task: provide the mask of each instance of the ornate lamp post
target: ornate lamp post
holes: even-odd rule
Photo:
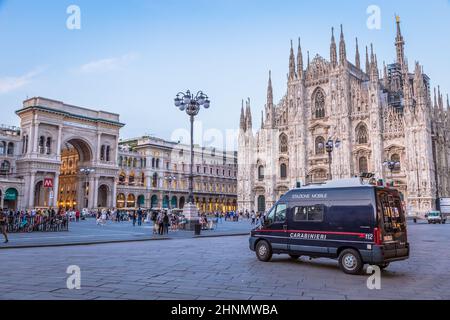
[[[331,180],[333,179],[332,174],[332,161],[333,159],[332,154],[335,149],[335,148],[339,148],[341,144],[341,141],[338,137],[335,141],[331,138],[329,138],[327,142],[326,142],[324,147],[322,144],[321,148],[325,147],[326,152],[328,153],[329,162],[328,163],[329,167],[329,171],[328,176],[330,181]]]
[[[85,205],[86,209],[88,209],[89,203],[88,196],[89,198],[89,187],[88,185],[89,175],[95,172],[95,169],[91,168],[81,168],[80,171],[80,173],[85,175]]]
[[[194,162],[194,142],[193,138],[194,134],[194,124],[195,116],[197,116],[202,106],[207,110],[210,106],[210,101],[207,95],[200,91],[194,96],[189,90],[185,93],[181,92],[177,94],[174,100],[175,106],[181,111],[185,111],[190,119],[190,132],[191,136],[190,147],[190,155],[191,159],[190,163],[189,186],[189,191],[188,204],[184,210],[184,214],[189,224],[196,224],[198,221],[198,210],[194,202],[193,184],[194,176],[193,172]]]
[[[169,188],[168,188],[169,190],[169,210],[171,210],[171,192],[172,182],[177,180],[176,176],[172,175],[168,175],[170,176],[165,176],[165,178],[163,178],[167,181]]]
[[[396,161],[388,160],[386,161],[382,164],[390,170],[390,175],[391,181],[393,178],[393,173],[396,169],[400,168],[400,162]]]

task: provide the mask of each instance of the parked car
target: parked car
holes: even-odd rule
[[[426,216],[427,219],[429,224],[445,224],[446,222],[447,217],[443,215],[440,211],[430,211]]]

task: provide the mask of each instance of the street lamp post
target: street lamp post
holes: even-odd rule
[[[382,164],[390,170],[390,178],[392,181],[393,177],[393,172],[394,170],[399,168],[400,166],[400,162],[396,161],[388,160],[386,161]]]
[[[88,182],[89,176],[90,174],[95,172],[95,169],[91,168],[82,168],[81,167],[80,172],[85,175],[85,199],[86,209],[88,209],[89,203],[88,196],[89,198],[89,191]]]
[[[207,110],[210,106],[210,101],[207,95],[200,91],[194,96],[189,90],[185,93],[181,92],[177,94],[173,104],[181,111],[185,111],[190,119],[190,156],[191,160],[190,163],[189,186],[188,204],[183,211],[189,225],[198,223],[198,210],[194,202],[193,182],[194,178],[193,170],[194,162],[194,124],[195,116],[197,116],[202,106]]]
[[[328,159],[329,159],[328,163],[329,167],[328,179],[331,180],[333,179],[332,172],[332,161],[333,159],[332,154],[335,149],[335,148],[339,148],[341,144],[341,140],[339,138],[335,140],[334,140],[331,138],[329,138],[325,145],[326,146],[323,146],[328,154]]]
[[[173,209],[171,207],[171,192],[172,182],[177,180],[176,176],[172,175],[168,175],[170,176],[166,176],[165,179],[168,183],[169,189],[168,187],[169,191],[169,202],[168,207],[169,205],[169,210]]]

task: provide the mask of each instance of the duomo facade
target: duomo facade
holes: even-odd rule
[[[450,116],[448,95],[446,101],[440,91],[430,89],[430,79],[418,62],[410,71],[405,55],[405,43],[401,30],[400,20],[397,16],[395,41],[396,59],[392,64],[380,64],[372,45],[360,53],[357,39],[354,63],[348,60],[349,53],[342,28],[338,45],[333,30],[329,60],[317,55],[310,61],[309,53],[305,64],[300,41],[296,57],[291,43],[287,92],[278,104],[274,103],[271,75],[269,79],[265,109],[262,114],[261,127],[254,133],[250,101],[242,105],[239,140],[238,203],[239,210],[265,211],[277,201],[280,196],[298,184],[321,183],[328,179],[350,178],[366,172],[374,173],[377,178],[394,181],[403,194],[408,211],[422,214],[435,208],[439,197],[450,197]],[[340,142],[331,149],[326,149],[327,141]],[[387,162],[396,163],[395,167],[386,166]],[[365,66],[362,61],[365,54]]]

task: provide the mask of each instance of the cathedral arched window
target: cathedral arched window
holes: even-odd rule
[[[368,161],[367,157],[363,156],[364,157],[359,158],[359,169],[360,173],[368,173]]]
[[[258,180],[260,181],[264,180],[264,166],[260,165],[258,168]]]
[[[280,165],[280,175],[281,179],[286,179],[287,177],[287,165],[283,163],[283,164]]]
[[[325,118],[326,113],[325,110],[325,95],[323,91],[324,90],[318,89],[315,93],[313,99],[312,98],[313,104],[313,118],[316,119],[320,119]]]
[[[322,137],[317,137],[315,141],[315,154],[318,155],[323,155],[325,152],[325,139]]]
[[[280,153],[287,153],[288,151],[288,138],[286,134],[282,134],[280,137]]]
[[[369,140],[367,126],[364,124],[362,124],[357,127],[356,132],[357,143],[360,144],[367,144]]]

